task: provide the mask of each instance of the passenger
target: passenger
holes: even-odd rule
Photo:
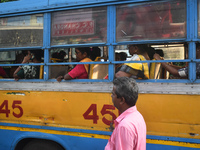
[[[124,52],[119,52],[121,53],[116,52],[115,55],[115,61],[125,61],[127,57],[127,54]],[[119,71],[123,64],[115,64],[115,73],[117,73]],[[104,79],[108,79],[108,73],[104,78]]]
[[[113,84],[112,96],[111,94],[113,104],[119,111],[121,113],[119,117],[114,121],[115,125],[115,128],[105,148],[105,150],[146,150],[146,125],[145,121],[143,117],[137,109],[136,107],[136,103],[138,98],[138,89],[139,91],[137,84],[133,78],[123,77],[119,77],[121,78],[116,78],[113,82],[114,86]]]
[[[53,62],[63,62],[66,55],[66,52],[62,50],[60,52],[56,52],[52,54],[52,58],[51,58]]]
[[[77,65],[76,65],[74,69],[73,69],[68,73],[63,76],[61,76],[57,77],[57,81],[60,82],[62,79],[67,80],[76,79],[74,78],[79,79],[88,79],[89,64],[79,64]],[[76,60],[80,62],[89,62],[93,61],[88,57],[90,57],[91,51],[89,47],[81,47],[83,48],[79,47],[81,48],[76,48],[75,50],[76,56]]]
[[[125,63],[115,75],[115,77],[124,77],[122,76],[132,77],[138,79],[148,79],[149,77],[149,71],[148,64],[146,63]],[[129,51],[129,52],[132,56],[130,60],[131,61],[140,61],[149,60],[149,57],[146,51],[148,51],[147,50],[145,45],[128,45]]]
[[[171,65],[165,62],[161,62],[162,67],[164,68],[170,73],[174,76],[177,77],[187,78],[188,76],[188,68],[187,66],[183,68],[181,68],[178,66]],[[200,79],[200,62],[197,62],[196,65],[196,78],[199,79]],[[195,47],[197,47],[196,50],[196,58],[199,59],[200,59],[200,46],[199,44]],[[162,60],[162,59],[159,54],[155,53],[154,56],[155,59],[158,60]]]
[[[17,82],[20,79],[39,79],[40,73],[40,66],[31,66],[31,63],[41,63],[41,59],[43,55],[43,51],[41,50],[30,50],[32,51],[28,51],[28,53],[24,58],[22,62],[22,64],[28,64],[30,65],[20,66],[15,70],[15,71],[13,75],[14,78]]]
[[[120,53],[115,53],[115,61],[126,61],[127,55],[125,52],[118,52]],[[123,64],[116,64],[115,67],[115,73],[119,71]]]
[[[0,66],[0,78],[8,78],[8,76],[4,69]]]
[[[92,47],[91,49],[91,53],[90,57],[92,61],[97,61],[95,60],[99,57],[101,57],[101,49],[98,47]]]

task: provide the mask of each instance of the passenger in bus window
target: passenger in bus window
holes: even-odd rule
[[[115,61],[125,61],[127,57],[127,54],[124,52],[116,52],[115,55]],[[117,73],[119,71],[123,64],[115,64],[115,73]],[[108,73],[104,78],[104,79],[108,79]]]
[[[43,51],[41,50],[31,50],[33,51],[28,51],[27,55],[24,58],[22,62],[22,64],[29,64],[24,66],[19,66],[15,71],[13,75],[14,78],[17,82],[20,79],[39,79],[40,73],[40,66],[31,66],[31,63],[41,63],[41,59],[43,55]]]
[[[99,57],[100,59],[101,55],[101,49],[98,47],[92,47],[91,49],[91,53],[90,57],[92,61],[97,61]]]
[[[188,76],[188,68],[187,66],[183,68],[178,67],[180,66],[175,66],[167,63],[165,62],[161,62],[162,67],[164,68],[170,73],[174,76],[176,77],[187,78]],[[197,62],[196,65],[196,76],[197,74],[196,78],[199,79],[200,79],[200,62]],[[197,44],[196,49],[196,58],[199,59],[200,59],[200,44]],[[159,54],[155,53],[154,56],[155,59],[158,60],[162,60],[162,59]]]
[[[147,63],[127,63],[129,62],[125,63],[115,75],[115,77],[124,77],[122,76],[132,77],[138,79],[148,79],[149,77],[149,68]],[[142,44],[140,45],[128,45],[129,52],[132,56],[130,60],[131,61],[140,61],[149,60],[149,57],[146,51],[148,50],[146,45],[142,45]]]
[[[121,78],[116,78],[113,82],[113,88],[111,98],[112,96],[112,101],[114,105],[119,111],[121,113],[118,118],[114,121],[115,125],[115,128],[105,148],[105,150],[146,150],[146,125],[145,121],[143,117],[137,109],[136,107],[136,103],[138,98],[138,90],[139,90],[136,82],[133,78],[123,77],[119,77]]]
[[[64,80],[79,79],[88,79],[89,64],[79,64],[77,65],[76,65],[74,69],[73,69],[69,72],[63,76],[61,76],[57,77],[57,81],[60,82],[63,78]],[[91,53],[91,49],[88,47],[81,47],[83,48],[79,47],[81,48],[76,48],[75,50],[76,56],[76,60],[80,62],[90,62],[93,61],[89,58]]]
[[[8,78],[8,76],[4,69],[0,66],[0,78]]]
[[[115,61],[126,61],[127,55],[125,52],[118,52],[120,53],[115,53]],[[118,72],[122,66],[124,64],[116,64],[115,67],[115,72]]]

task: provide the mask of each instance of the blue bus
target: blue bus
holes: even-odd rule
[[[189,150],[200,149],[200,108],[200,85],[198,64],[200,60],[197,56],[200,39],[200,0],[88,0],[19,0],[10,2],[0,3],[0,101],[0,150],[103,150],[114,128],[113,121],[119,116],[119,112],[112,104],[111,96],[112,82],[115,77],[116,66],[125,63],[147,63],[149,68],[149,79],[136,79],[140,90],[137,105],[138,109],[144,117],[147,125],[147,150]],[[26,68],[27,64],[22,63],[28,51],[38,51],[41,50],[41,62],[28,64],[39,67],[37,79],[23,78],[16,80],[13,75],[18,67]],[[128,50],[129,45],[145,45],[148,49],[152,48],[164,59],[158,60],[151,58],[139,61],[132,60]],[[56,78],[67,73],[78,64],[90,64],[89,79],[76,79],[57,82]],[[79,62],[75,61],[77,47],[90,47],[91,51],[98,56],[96,60],[89,62]],[[189,68],[185,78],[175,76],[164,67],[163,62],[181,68]],[[127,55],[124,60],[117,60],[115,55],[122,52]]]

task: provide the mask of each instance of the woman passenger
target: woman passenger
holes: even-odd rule
[[[136,79],[148,79],[149,77],[149,68],[147,63],[127,63],[123,64],[119,71],[115,73],[115,77],[121,77],[125,76],[128,77],[132,77]],[[140,44],[142,45],[128,45],[129,52],[132,56],[130,60],[131,61],[142,61],[149,60],[149,57],[147,53],[147,47],[148,46]]]
[[[60,82],[63,78],[64,80],[79,79],[88,79],[89,64],[77,64],[74,69],[73,69],[69,72],[63,76],[61,76],[57,77],[57,81]],[[80,62],[89,62],[93,61],[88,57],[90,57],[91,49],[88,47],[81,47],[83,48],[79,47],[81,48],[76,48],[75,50],[76,56],[76,60]]]

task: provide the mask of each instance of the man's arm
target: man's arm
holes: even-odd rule
[[[178,68],[175,67],[170,65],[165,62],[161,62],[162,67],[164,68],[173,75],[179,77],[180,77],[179,73],[178,72]],[[155,53],[154,56],[155,59],[158,60],[162,60],[160,57],[160,55]]]
[[[121,71],[118,71],[115,75],[116,78],[121,77],[131,77],[131,74]]]

